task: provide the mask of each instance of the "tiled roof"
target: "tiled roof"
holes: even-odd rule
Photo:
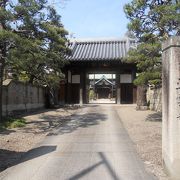
[[[99,80],[95,82],[95,85],[99,83],[104,80],[105,81],[112,85],[116,85],[114,83],[109,80],[103,75]]]
[[[76,40],[70,42],[69,47],[71,48],[72,52],[71,57],[70,55],[67,59],[71,61],[80,61],[89,60],[87,61],[96,60],[119,60],[125,57],[126,57],[128,51],[131,47],[135,47],[137,45],[136,44],[135,40],[127,38],[126,39],[122,39],[120,40],[116,39],[112,40],[78,40],[80,41]]]

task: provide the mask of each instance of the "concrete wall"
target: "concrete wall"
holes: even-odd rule
[[[45,91],[43,87],[33,86],[34,85],[24,84],[24,83],[11,80],[8,79],[3,82],[3,114],[4,116],[16,114],[18,113],[31,111],[36,109],[43,108],[45,104],[45,98],[44,93]]]
[[[160,86],[159,88],[150,86],[149,88],[148,86],[147,95],[147,101],[149,104],[150,111],[151,110],[159,112],[162,112],[162,89]]]
[[[174,37],[164,42],[162,47],[163,49],[163,81],[162,88],[163,120],[162,143],[162,149],[164,165],[167,171],[173,179],[180,179],[180,37]]]

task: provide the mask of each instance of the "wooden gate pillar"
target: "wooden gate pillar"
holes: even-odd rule
[[[83,105],[84,101],[83,102],[85,90],[84,89],[85,83],[84,82],[85,78],[85,74],[86,73],[82,72],[80,74],[80,83],[79,96],[79,104],[82,105]]]
[[[71,71],[67,71],[66,76],[67,81],[66,84],[67,82],[66,87],[66,100],[69,105],[71,102],[71,87],[72,89],[71,84],[72,79],[71,75]]]
[[[83,101],[84,103],[85,104],[89,103],[89,90],[88,79],[89,77],[87,73],[85,71],[84,75],[84,79],[85,77],[84,82],[84,94],[82,95],[84,95],[83,99],[85,100]]]
[[[121,98],[120,100],[121,95],[120,82],[120,73],[116,73],[116,102],[117,104],[121,104]]]

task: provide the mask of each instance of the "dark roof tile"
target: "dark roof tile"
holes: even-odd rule
[[[67,59],[71,61],[76,61],[95,60],[114,60],[121,59],[127,56],[127,53],[130,48],[135,46],[137,45],[135,41],[136,40],[128,39],[128,38],[124,40],[103,40],[99,41],[95,40],[87,41],[78,41],[74,40],[73,42],[70,42],[69,46],[72,51],[72,52],[71,56],[68,56]]]

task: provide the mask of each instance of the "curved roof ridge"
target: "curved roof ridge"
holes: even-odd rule
[[[136,40],[131,38],[125,37],[120,38],[118,37],[113,37],[105,38],[102,37],[98,38],[84,38],[70,39],[70,42],[85,43],[92,43],[90,42],[94,43],[98,42],[97,43],[101,42],[99,43],[104,42],[118,42],[122,41],[133,40],[135,41]]]

